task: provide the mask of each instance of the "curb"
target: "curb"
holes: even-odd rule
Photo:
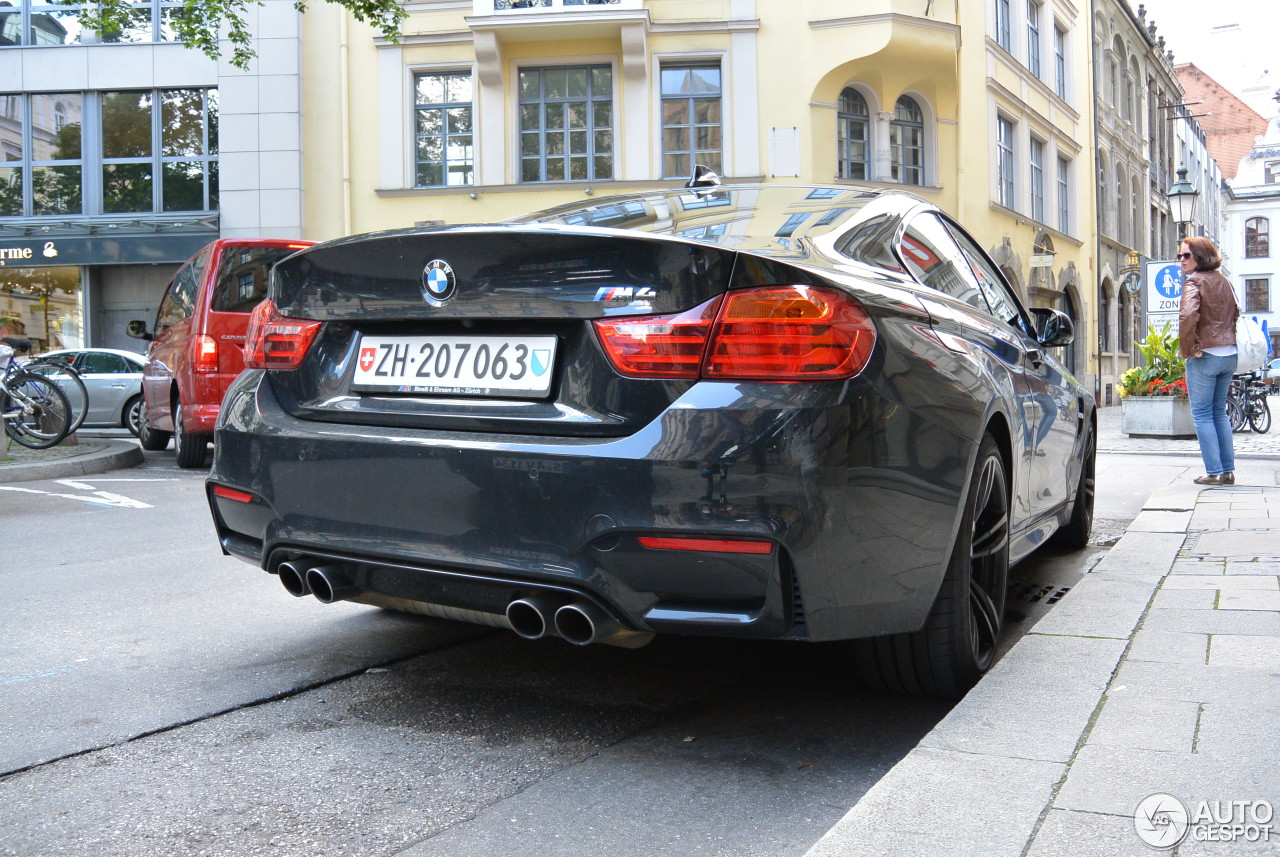
[[[122,441],[106,441],[108,449],[51,461],[35,461],[28,463],[8,463],[0,466],[0,484],[41,480],[49,480],[102,473],[113,470],[141,465],[144,461],[143,451],[136,444]]]
[[[1055,609],[1036,624],[917,746],[877,783],[808,851],[804,857],[895,857],[937,854],[938,831],[945,828],[949,854],[993,857],[1026,855],[1036,841],[1074,762],[1087,742],[1114,678],[1128,656],[1133,640],[1184,544],[1200,489],[1157,490],[1147,501],[1135,525]],[[1143,849],[1137,838],[1118,840],[1133,854]],[[1132,817],[1115,821],[1118,827],[1132,828]],[[1117,832],[1092,830],[1102,838]]]

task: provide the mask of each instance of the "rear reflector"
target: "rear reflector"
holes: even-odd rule
[[[219,485],[215,485],[212,492],[217,496],[243,503],[250,503],[255,499],[253,494],[245,492],[239,491]]]
[[[289,370],[295,369],[300,365],[323,322],[289,318],[280,315],[272,300],[268,299],[261,302],[251,313],[246,333],[246,341],[243,349],[246,368]]]
[[[640,545],[647,548],[661,550],[674,550],[752,554],[769,554],[773,548],[773,542],[764,541],[687,537],[659,537],[643,536],[637,538]]]
[[[194,346],[195,350],[193,362],[193,370],[200,373],[212,373],[218,371],[218,350],[216,341],[210,336],[201,334],[194,338]]]
[[[875,342],[875,327],[859,301],[838,289],[797,285],[782,285],[732,291],[683,313],[659,316],[638,316],[598,320],[594,324],[608,358],[619,373],[630,377],[768,381],[839,380],[855,376],[867,365]]]

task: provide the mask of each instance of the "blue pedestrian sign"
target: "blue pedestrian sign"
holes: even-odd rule
[[[1147,310],[1148,314],[1178,313],[1183,285],[1183,276],[1178,263],[1170,261],[1153,261],[1146,264],[1146,276]]]

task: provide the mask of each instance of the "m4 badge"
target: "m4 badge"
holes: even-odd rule
[[[657,297],[654,289],[650,287],[602,287],[595,292],[594,301],[611,303],[622,302],[629,302],[637,300],[649,300]]]

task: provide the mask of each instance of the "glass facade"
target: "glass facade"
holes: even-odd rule
[[[182,89],[111,92],[0,94],[0,217],[96,215],[100,214],[211,211],[217,209],[217,95],[215,90]],[[87,149],[85,139],[96,139],[97,145]]]
[[[95,33],[82,26],[82,4],[72,3],[66,5],[48,0],[8,0],[0,4],[0,46],[43,46],[91,43],[129,43],[178,41],[173,24],[184,13],[184,3],[170,0],[156,0],[132,4],[127,25],[120,29]]]

